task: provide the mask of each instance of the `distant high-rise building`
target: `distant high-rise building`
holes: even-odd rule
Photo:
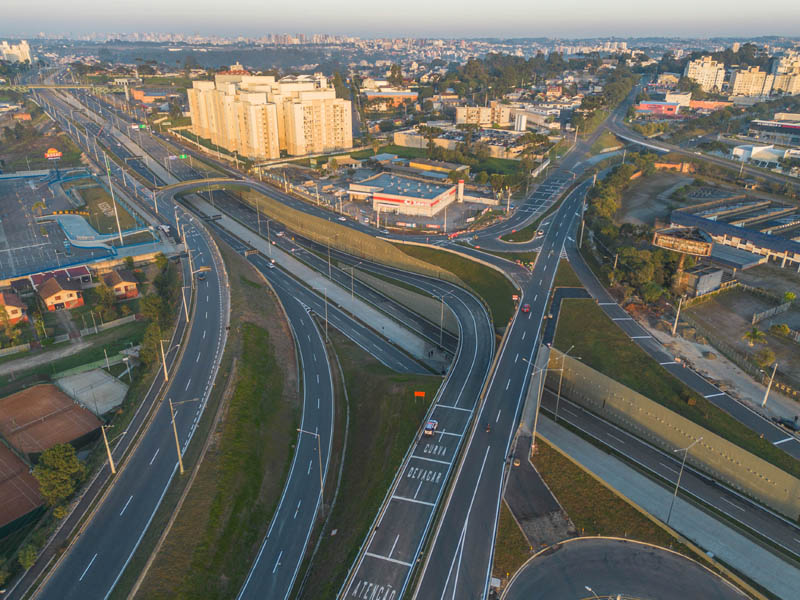
[[[197,135],[205,138],[227,150],[258,160],[279,158],[282,150],[293,156],[332,151],[352,147],[351,101],[336,98],[335,90],[321,74],[284,77],[279,80],[272,76],[251,76],[240,68],[232,69],[227,72],[218,74],[214,81],[195,81],[192,88],[187,91],[193,132]]]
[[[687,62],[684,72],[684,76],[697,82],[703,91],[709,92],[715,89],[721,90],[724,81],[725,73],[725,68],[724,64],[714,61],[711,56],[703,56],[703,58]]]
[[[796,51],[792,50],[789,50],[775,57],[771,66],[771,73],[774,77],[773,88],[776,92],[782,92],[789,95],[796,95],[800,94],[800,54]]]
[[[10,62],[31,62],[30,48],[26,40],[22,40],[19,44],[10,44],[5,40],[0,43],[0,59]]]
[[[774,76],[763,71],[758,67],[751,67],[744,69],[740,69],[733,72],[729,86],[730,94],[738,96],[766,96],[772,91]]]

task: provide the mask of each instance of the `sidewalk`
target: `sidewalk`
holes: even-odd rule
[[[795,598],[800,587],[800,570],[698,508],[678,497],[673,510],[670,525],[675,530],[713,556],[781,598]],[[612,456],[606,454],[574,434],[555,424],[548,418],[540,415],[539,426],[541,437],[558,448],[614,489],[663,522],[666,518],[672,497],[672,493]]]
[[[350,290],[346,290],[274,245],[270,246],[267,241],[232,218],[217,210],[204,200],[197,197],[191,204],[203,213],[209,215],[222,214],[217,223],[237,237],[261,252],[316,292],[321,298],[326,293],[329,302],[340,307],[366,324],[409,354],[425,363],[429,362],[429,352],[433,346],[395,321],[357,297],[351,298]]]

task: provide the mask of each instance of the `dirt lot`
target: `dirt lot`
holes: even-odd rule
[[[751,319],[754,312],[763,311],[775,305],[769,300],[739,289],[735,289],[718,295],[710,300],[688,309],[688,313],[706,329],[712,332],[737,351],[743,354],[750,354],[758,350],[762,345],[756,344],[753,348],[741,337],[752,327]],[[800,346],[789,339],[770,334],[768,330],[771,322],[785,322],[798,320],[794,311],[761,322],[757,327],[765,333],[768,347],[775,353],[780,371],[786,374],[800,374]]]
[[[800,274],[796,272],[793,268],[782,268],[778,265],[773,263],[766,263],[737,273],[736,277],[742,282],[749,285],[762,288],[781,296],[785,291],[793,291],[799,299],[800,297]]]
[[[617,222],[626,223],[652,225],[656,218],[664,219],[670,215],[671,211],[684,205],[680,202],[669,198],[670,188],[676,188],[691,182],[692,178],[672,173],[660,172],[653,175],[641,178],[633,182],[624,195],[621,208],[616,215]]]

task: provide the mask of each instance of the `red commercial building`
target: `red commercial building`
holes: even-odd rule
[[[678,116],[680,105],[677,103],[658,101],[645,101],[647,102],[642,102],[635,106],[637,112],[656,115],[671,116]]]

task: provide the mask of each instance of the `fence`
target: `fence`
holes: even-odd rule
[[[752,317],[751,324],[754,325],[763,320],[778,314],[780,314],[788,311],[792,305],[791,301],[784,303],[780,305],[759,313],[754,313]]]
[[[136,320],[136,315],[131,314],[127,316],[114,320],[98,324],[95,326],[85,328],[80,330],[81,336],[85,336],[90,335],[128,323],[132,322]]]
[[[26,343],[22,344],[0,349],[0,357],[8,356],[11,355],[30,350],[30,343]]]
[[[797,498],[800,494],[800,480],[718,435],[570,357],[564,359],[562,392],[565,396],[638,436],[669,452],[685,447],[702,437],[689,454],[686,461],[721,481],[759,500],[766,505],[794,519],[800,514]],[[558,373],[548,372],[548,386],[558,386]],[[562,356],[550,357],[550,366],[557,369],[562,366]]]

